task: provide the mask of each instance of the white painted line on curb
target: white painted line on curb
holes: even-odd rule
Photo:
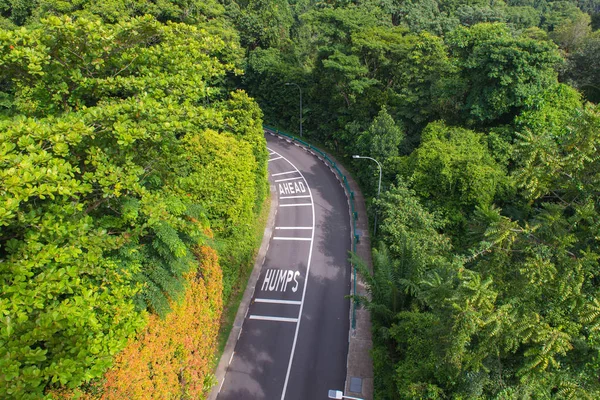
[[[232,360],[235,353],[236,352],[232,352],[232,354],[229,361],[229,365],[230,365]]]
[[[313,229],[312,227],[275,227],[276,230],[308,230]]]
[[[254,301],[257,303],[264,303],[279,304],[283,304],[300,305],[301,303],[300,301],[284,300],[272,299],[260,298],[256,298]]]
[[[271,174],[272,177],[277,176],[289,174],[296,173],[299,171],[295,170],[294,171],[280,172],[282,173]]]
[[[266,316],[254,315],[250,315],[249,319],[260,320],[270,321],[283,322],[298,322],[298,318],[290,318],[278,317]]]
[[[275,183],[280,182],[295,180],[302,179],[304,178],[301,176],[297,177],[282,179],[276,180],[274,181]]]
[[[280,156],[279,157],[273,158],[268,160],[268,162],[270,162],[276,160],[284,158]]]
[[[280,204],[279,207],[289,207],[306,206],[312,206],[312,203],[299,203],[297,204]]]
[[[274,240],[293,241],[312,241],[312,238],[308,238],[292,237],[273,237]]]
[[[284,196],[280,197],[280,201],[281,199],[285,199],[302,198],[310,198],[310,195],[300,195],[298,196]]]

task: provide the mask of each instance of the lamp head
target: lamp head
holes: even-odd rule
[[[352,158],[356,159],[361,158],[359,155],[352,155]]]
[[[288,82],[287,82],[283,85],[288,86],[292,84]]]

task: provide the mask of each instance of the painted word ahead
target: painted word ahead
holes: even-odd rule
[[[298,278],[301,272],[289,270],[275,269],[267,269],[263,282],[261,286],[261,291],[272,291],[285,292],[288,288],[288,283],[293,293],[298,290]],[[295,282],[292,284],[291,282]]]
[[[281,195],[285,195],[301,193],[306,193],[306,187],[302,181],[299,181],[295,182],[291,182],[279,183],[279,194]]]

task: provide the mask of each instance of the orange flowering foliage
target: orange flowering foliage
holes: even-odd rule
[[[201,265],[197,272],[192,273],[187,276],[189,284],[185,297],[180,303],[172,304],[173,311],[163,320],[154,315],[150,316],[148,327],[116,357],[114,366],[106,373],[103,387],[99,390],[101,399],[199,399],[205,398],[210,387],[204,383],[212,381],[211,361],[216,348],[220,317],[222,310],[222,274],[215,251],[209,247],[203,246],[196,252]]]

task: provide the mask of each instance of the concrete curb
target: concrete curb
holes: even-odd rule
[[[242,332],[242,328],[246,313],[249,307],[260,273],[263,264],[268,250],[270,239],[272,235],[278,204],[278,197],[274,186],[270,186],[270,191],[271,201],[269,213],[262,241],[255,262],[252,272],[250,276],[236,315],[233,326],[229,335],[225,348],[215,372],[215,376],[217,383],[211,391],[207,399],[210,400],[216,400],[221,388],[230,362],[233,357],[234,352],[237,341]]]

